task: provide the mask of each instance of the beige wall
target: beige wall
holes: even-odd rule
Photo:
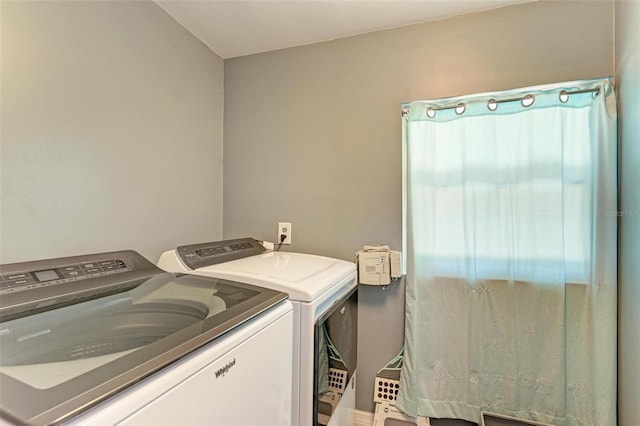
[[[356,250],[368,243],[389,244],[398,250],[401,246],[401,130],[400,105],[405,101],[443,97],[554,82],[612,75],[612,5],[611,1],[557,2],[540,1],[466,16],[225,61],[224,238],[253,236],[274,241],[278,221],[292,221],[293,244],[283,249],[314,253],[352,260]],[[402,284],[384,290],[361,286],[357,407],[372,411],[372,388],[375,372],[397,353],[402,343],[404,291]]]
[[[639,185],[640,179],[640,67],[640,1],[616,1],[616,69],[619,115],[620,191],[619,252],[619,422],[620,426],[636,426],[640,420],[640,366],[638,362],[640,350],[640,193]]]
[[[155,262],[162,251],[182,243],[222,238],[222,161],[223,61],[152,2],[76,1],[74,2],[1,1],[1,23],[0,244],[0,263],[122,249],[135,249]]]

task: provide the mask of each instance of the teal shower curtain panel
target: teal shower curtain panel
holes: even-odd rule
[[[609,78],[555,84],[431,101],[417,101],[403,105],[403,135],[405,165],[406,299],[405,354],[397,406],[408,414],[439,418],[456,418],[479,422],[481,410],[558,425],[616,425],[617,195],[617,125],[615,97]]]

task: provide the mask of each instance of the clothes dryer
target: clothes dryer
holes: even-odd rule
[[[181,246],[162,254],[158,266],[170,272],[184,273],[235,280],[288,293],[294,312],[293,343],[292,419],[295,425],[345,425],[354,423],[357,356],[357,342],[358,314],[356,268],[354,263],[332,258],[307,254],[266,250],[260,241],[249,238],[238,239]]]

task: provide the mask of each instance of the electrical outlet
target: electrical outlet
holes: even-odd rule
[[[280,244],[282,234],[283,235],[285,236],[284,242],[283,240],[282,243],[287,245],[292,243],[292,238],[291,223],[281,222],[278,223],[278,228],[276,242]]]

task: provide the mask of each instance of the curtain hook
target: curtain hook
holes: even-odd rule
[[[498,104],[495,99],[490,99],[487,103],[487,107],[490,111],[494,111],[498,108]]]

